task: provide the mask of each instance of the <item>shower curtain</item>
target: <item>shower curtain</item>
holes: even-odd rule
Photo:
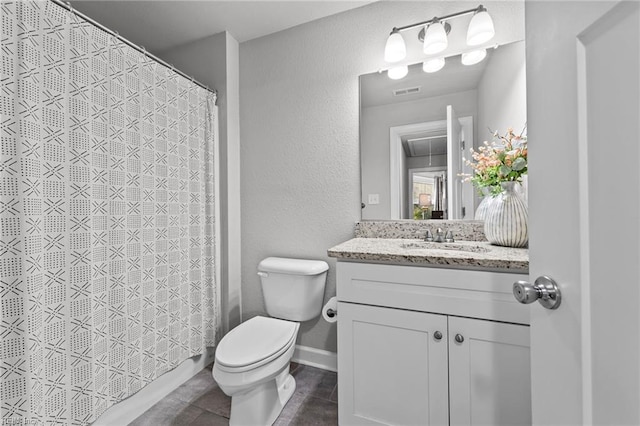
[[[89,424],[109,407],[137,391],[157,377],[216,343],[219,316],[215,274],[214,191],[215,95],[51,1],[2,1],[1,8],[0,279],[0,424]]]

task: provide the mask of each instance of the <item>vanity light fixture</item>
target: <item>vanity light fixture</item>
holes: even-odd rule
[[[481,4],[472,18],[468,28],[466,41],[469,46],[474,46],[479,45],[493,38],[495,31],[492,19],[485,8]]]
[[[397,66],[389,69],[387,72],[390,79],[396,80],[404,78],[408,73],[408,67],[407,65],[403,65],[401,66]]]
[[[443,57],[438,57],[436,58],[428,59],[423,62],[423,71],[427,73],[433,73],[438,71],[444,67],[445,63],[445,58]]]
[[[468,45],[473,46],[480,45],[490,40],[495,35],[495,31],[492,19],[484,6],[480,5],[478,7],[460,12],[440,17],[435,17],[429,20],[400,27],[394,27],[387,40],[385,47],[384,60],[389,63],[397,63],[406,58],[407,48],[401,32],[417,28],[422,28],[418,35],[418,39],[423,43],[423,52],[428,55],[434,55],[443,51],[448,47],[448,35],[451,29],[451,25],[448,21],[454,18],[473,14],[467,32],[466,40]],[[443,67],[437,68],[436,64],[444,64],[443,58],[425,60],[423,67],[424,72],[435,72]],[[403,78],[406,74],[404,68],[396,67],[389,69],[388,76],[393,79]],[[484,58],[483,56],[478,62]]]
[[[403,38],[399,31],[395,27],[391,33],[387,40],[385,48],[385,54],[384,58],[386,62],[393,63],[400,61],[406,57],[406,46]]]
[[[486,49],[478,49],[463,53],[461,56],[461,64],[468,66],[476,64],[482,61],[486,57],[487,53]]]
[[[423,44],[423,50],[425,54],[430,55],[442,52],[447,48],[448,44],[447,32],[444,24],[440,21],[434,19],[434,20],[425,27],[425,32]]]

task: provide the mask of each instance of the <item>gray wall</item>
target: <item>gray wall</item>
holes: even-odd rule
[[[229,33],[224,32],[160,53],[158,56],[199,81],[217,90],[219,111],[219,185],[220,189],[218,206],[220,210],[220,257],[221,267],[218,275],[221,281],[221,295],[223,327],[224,332],[241,322],[241,302],[240,269],[241,255],[240,232],[240,152],[239,95],[239,47],[237,42]]]
[[[493,52],[478,86],[478,138],[477,147],[485,140],[491,141],[491,137],[488,128],[503,134],[511,126],[516,134],[520,133],[527,121],[526,106],[526,74],[524,41],[521,41],[501,46]]]
[[[427,4],[429,16],[439,16],[476,6],[470,2],[377,2],[367,6],[240,44],[227,33],[207,38],[158,55],[219,91],[221,114],[221,206],[224,301],[230,311],[228,325],[232,327],[240,321],[265,312],[256,267],[261,258],[275,255],[327,260],[331,266],[325,298],[335,295],[335,262],[325,255],[329,247],[353,237],[354,222],[360,219],[359,93],[358,76],[386,67],[382,57],[386,39],[391,28],[424,19]],[[336,330],[321,319],[302,324],[298,344],[331,351],[336,351]],[[491,10],[507,12],[514,8],[496,1]],[[408,62],[418,62],[422,56],[406,58]]]
[[[358,76],[384,66],[382,54],[388,32],[392,27],[424,15],[424,3],[393,3],[380,2],[240,44],[240,87],[242,142],[241,146],[242,172],[242,288],[244,319],[265,312],[256,266],[261,259],[268,256],[286,256],[327,260],[330,266],[325,299],[335,294],[335,261],[327,257],[326,249],[353,237],[354,222],[360,219],[360,186],[358,121],[359,109]],[[302,323],[298,344],[336,352],[336,327],[320,319]]]
[[[240,44],[240,88],[242,232],[242,280],[243,320],[264,312],[261,288],[256,272],[257,263],[266,256],[293,256],[327,260],[331,266],[325,298],[335,295],[335,262],[325,256],[328,248],[353,237],[354,222],[360,219],[359,116],[358,76],[386,68],[383,58],[385,40],[393,27],[414,23],[433,16],[441,16],[478,6],[471,2],[395,2],[379,2]],[[336,351],[336,328],[320,319],[302,324],[298,344],[330,351]],[[483,3],[492,11],[496,25],[510,26],[514,15],[522,10],[522,4],[498,1]],[[407,57],[407,63],[419,62],[424,56],[419,51],[419,56]],[[503,34],[496,34],[496,42],[502,42]]]

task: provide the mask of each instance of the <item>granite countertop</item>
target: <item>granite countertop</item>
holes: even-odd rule
[[[528,272],[529,263],[528,258],[528,249],[511,248],[492,245],[486,241],[457,241],[453,243],[428,243],[418,239],[368,238],[354,238],[329,249],[327,255],[341,260],[385,263],[408,264],[418,266],[433,266],[469,269],[478,269],[508,272]]]

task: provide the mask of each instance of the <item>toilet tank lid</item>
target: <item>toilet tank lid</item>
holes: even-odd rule
[[[258,266],[258,270],[261,272],[267,272],[302,275],[318,275],[328,270],[329,266],[326,262],[318,260],[297,259],[276,257],[268,257],[261,261]]]

